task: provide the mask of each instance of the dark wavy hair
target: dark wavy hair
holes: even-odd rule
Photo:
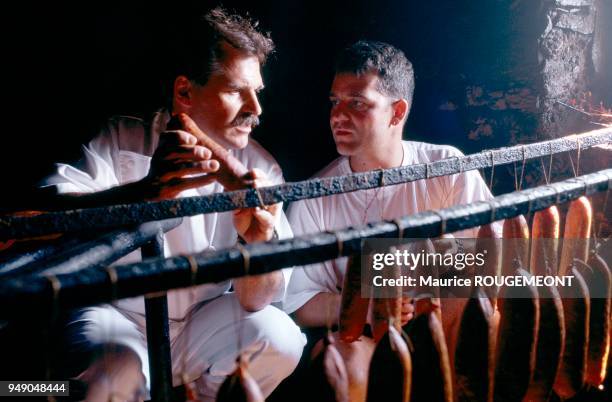
[[[411,105],[415,84],[413,67],[402,51],[389,44],[382,42],[361,40],[343,49],[338,56],[335,69],[335,73],[349,73],[360,75],[373,72],[379,76],[379,85],[378,90],[385,95],[393,98],[404,99]]]
[[[223,61],[224,55],[223,45],[227,44],[246,55],[257,57],[261,65],[265,64],[268,57],[274,50],[274,44],[268,32],[263,32],[258,29],[258,22],[253,20],[248,16],[243,16],[236,14],[230,14],[221,7],[217,7],[184,28],[180,34],[174,54],[172,73],[173,79],[181,74],[201,85],[205,85],[211,75],[218,67],[219,63]]]

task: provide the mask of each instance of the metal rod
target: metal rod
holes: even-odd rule
[[[595,146],[612,142],[612,126],[602,129],[542,142],[484,151],[462,157],[450,158],[426,164],[419,164],[333,177],[314,179],[260,188],[258,192],[253,189],[219,193],[207,196],[195,197],[73,210],[49,212],[34,216],[0,216],[0,239],[9,239],[45,235],[45,234],[89,230],[93,227],[98,228],[108,228],[157,220],[259,206],[262,201],[267,205],[279,202],[288,202],[379,187],[381,184],[392,185],[511,163],[578,149],[582,150]]]
[[[56,255],[63,246],[55,245],[46,245],[34,250],[23,253],[0,263],[0,278],[7,277],[10,275],[22,274],[30,271],[29,267],[54,255]]]
[[[197,273],[193,279],[189,260],[183,256],[145,261],[138,263],[116,266],[118,285],[115,290],[119,298],[123,298],[205,283],[214,283],[245,275],[242,252],[246,249],[249,255],[249,274],[260,274],[296,265],[301,266],[345,256],[360,251],[361,239],[370,238],[398,237],[401,233],[401,238],[430,238],[439,236],[443,227],[449,233],[532,212],[575,199],[581,196],[606,191],[612,187],[612,168],[598,172],[552,184],[498,196],[488,202],[479,202],[411,215],[392,221],[384,221],[327,233],[318,233],[275,242],[248,244],[243,249],[233,248],[224,250],[203,252],[192,256],[198,267]],[[34,277],[20,278],[0,282],[0,317],[4,318],[12,314],[23,315],[25,311],[47,313],[53,296],[52,289],[47,278]],[[77,273],[57,275],[54,279],[61,283],[61,292],[55,302],[63,308],[95,304],[109,300],[109,284],[106,272],[99,270],[84,270]],[[18,304],[19,309],[8,308]]]
[[[167,296],[165,294],[145,297],[146,330],[147,334],[147,345],[149,360],[149,366],[151,382],[151,400],[155,402],[169,402],[172,398],[172,369]],[[143,259],[150,258],[163,258],[164,254],[164,242],[163,231],[160,230],[155,237],[141,248]]]
[[[107,233],[91,241],[78,243],[77,239],[69,239],[65,244],[44,247],[22,257],[18,257],[0,265],[0,278],[5,279],[9,277],[31,273],[56,275],[63,273],[74,272],[88,268],[102,268],[140,247],[156,235],[160,230],[166,232],[178,226],[183,219],[177,218],[161,221],[144,223],[134,230],[118,230]]]

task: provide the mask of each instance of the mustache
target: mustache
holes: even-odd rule
[[[351,128],[351,127],[345,124],[341,123],[335,123],[337,124],[333,124],[331,128],[333,129],[331,130],[350,130]]]
[[[231,124],[233,127],[244,126],[248,125],[249,126],[253,128],[254,128],[260,124],[260,120],[259,120],[258,116],[255,115],[250,113],[246,113],[236,117],[232,122]]]
[[[337,131],[341,131],[352,132],[354,131],[346,127],[333,127],[331,131],[335,134]]]

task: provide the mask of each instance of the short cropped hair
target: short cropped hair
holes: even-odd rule
[[[223,45],[226,44],[249,56],[256,56],[262,66],[274,49],[274,44],[268,32],[263,32],[258,29],[258,22],[253,20],[248,17],[229,13],[221,7],[217,7],[209,12],[185,30],[178,45],[180,51],[175,54],[173,77],[183,75],[201,85],[205,85],[213,72],[215,72],[225,57]]]
[[[404,99],[411,105],[414,89],[414,74],[413,67],[402,51],[389,44],[382,42],[361,40],[343,49],[338,56],[335,68],[336,74],[343,73],[349,73],[360,75],[375,72],[379,78],[379,85],[378,90],[383,94],[393,98]]]

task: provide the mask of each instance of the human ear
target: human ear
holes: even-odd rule
[[[398,125],[407,115],[409,110],[409,106],[408,102],[404,99],[400,99],[392,103],[392,107],[393,113],[391,121],[392,125]]]
[[[174,83],[173,94],[174,102],[176,105],[180,105],[185,108],[191,107],[192,103],[192,94],[191,96],[192,83],[186,76],[180,75],[175,79]]]

